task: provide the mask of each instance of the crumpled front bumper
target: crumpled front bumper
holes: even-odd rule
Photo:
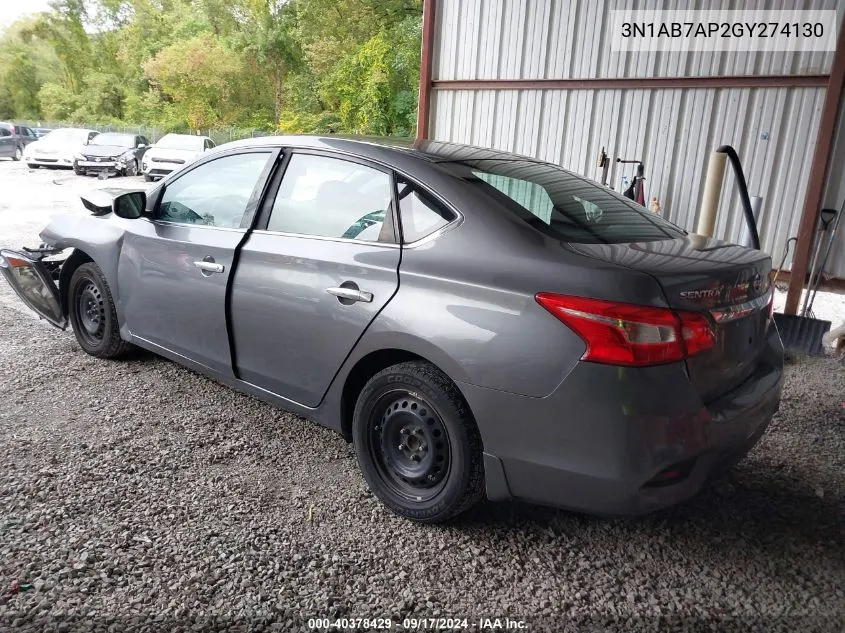
[[[45,259],[58,253],[55,249],[40,248],[15,251],[4,249],[0,250],[0,272],[22,301],[42,318],[58,328],[66,329],[68,321],[63,309],[59,289],[55,281],[58,277],[64,260]]]

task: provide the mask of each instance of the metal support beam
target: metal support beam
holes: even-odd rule
[[[427,139],[429,134],[430,110],[430,97],[432,85],[432,74],[435,22],[436,0],[423,0],[422,44],[417,125],[417,141]]]
[[[808,74],[804,75],[761,75],[757,76],[745,75],[719,76],[659,77],[550,79],[442,80],[431,81],[431,87],[436,90],[521,90],[526,89],[595,90],[642,89],[702,89],[725,88],[771,88],[794,87],[824,87],[828,85],[829,75],[823,74]],[[425,52],[425,40],[422,48]]]
[[[814,240],[819,211],[829,168],[829,159],[832,149],[838,111],[845,80],[845,22],[839,28],[836,50],[827,87],[810,173],[810,177],[799,227],[798,236],[792,265],[788,292],[784,312],[791,315],[796,315],[808,268],[812,244]]]

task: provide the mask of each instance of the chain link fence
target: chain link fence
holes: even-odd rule
[[[218,145],[228,142],[245,138],[273,135],[273,130],[255,128],[250,129],[231,127],[202,130],[168,130],[152,126],[136,125],[111,125],[78,123],[74,124],[58,121],[16,121],[16,124],[34,128],[49,128],[53,129],[70,127],[96,130],[100,132],[117,132],[143,135],[152,143],[157,142],[161,137],[170,132],[208,136]]]

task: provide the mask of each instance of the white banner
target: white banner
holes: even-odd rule
[[[659,51],[664,52],[720,52],[735,51],[754,52],[805,51],[809,52],[834,51],[836,47],[838,21],[836,10],[611,10],[611,50],[623,52]]]

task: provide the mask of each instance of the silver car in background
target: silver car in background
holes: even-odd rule
[[[75,128],[60,128],[51,131],[50,133],[26,146],[23,156],[24,160],[30,168],[46,167],[50,168],[59,167],[73,169],[75,157],[99,132],[95,130]]]
[[[99,358],[115,359],[135,344],[336,430],[353,443],[361,471],[373,492],[395,513],[421,522],[447,521],[483,497],[514,498],[601,514],[639,514],[687,499],[746,454],[758,442],[779,405],[784,352],[772,317],[771,259],[763,252],[688,233],[615,192],[551,164],[503,152],[439,143],[399,146],[337,138],[275,137],[227,143],[145,192],[104,188],[82,197],[92,216],[58,216],[43,232],[40,248],[0,251],[0,271],[29,306],[57,327],[71,326],[81,349]]]
[[[197,159],[205,152],[215,147],[214,143],[209,137],[183,134],[167,134],[148,149],[143,158],[141,171],[147,182],[159,179],[176,170],[181,168]]]

